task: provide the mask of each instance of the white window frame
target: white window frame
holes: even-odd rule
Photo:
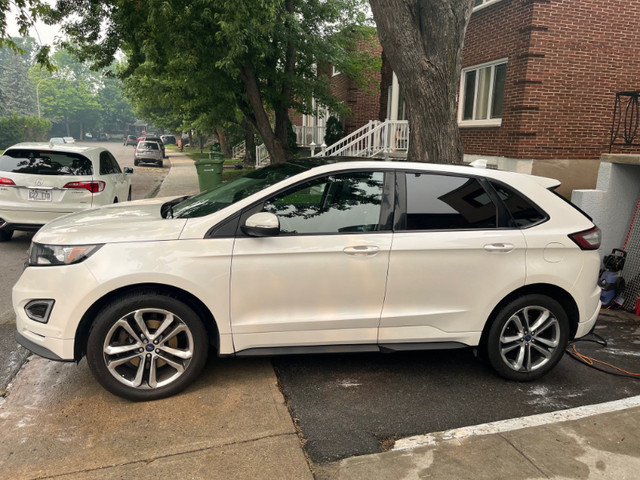
[[[489,93],[488,98],[489,118],[491,115],[491,109],[493,102],[493,91],[495,79],[495,67],[503,64],[507,64],[507,58],[501,59],[473,66],[462,69],[461,74],[458,108],[458,123],[459,127],[497,127],[501,126],[502,118],[494,118],[475,120],[463,120],[465,98],[464,93],[466,89],[466,74],[474,70],[478,71],[491,66],[491,71],[489,83]],[[476,80],[474,96],[473,117],[476,117],[476,111],[478,95],[478,90],[479,82]],[[478,79],[478,73],[475,78]]]
[[[343,72],[341,72],[334,66],[332,66],[332,77],[338,75],[339,75]]]
[[[480,5],[473,7],[472,13],[477,11],[485,8],[489,6],[503,0],[483,0],[483,3]]]

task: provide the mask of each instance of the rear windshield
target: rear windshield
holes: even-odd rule
[[[155,150],[157,150],[159,149],[159,145],[157,143],[153,142],[141,142],[139,148]]]
[[[82,155],[75,153],[40,150],[24,149],[12,149],[5,152],[0,158],[0,171],[15,173],[45,175],[69,175],[78,176],[93,175],[93,169],[91,161]]]

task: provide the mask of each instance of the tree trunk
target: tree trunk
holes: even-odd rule
[[[233,155],[231,147],[228,142],[226,133],[221,127],[216,127],[216,132],[220,146],[222,152],[225,158],[231,158]]]
[[[410,130],[408,160],[435,163],[462,163],[463,151],[458,125],[458,101],[464,37],[473,6],[473,0],[369,0],[376,23],[381,44],[402,88],[407,107]]]
[[[271,157],[271,164],[282,163],[288,159],[287,152],[280,139],[276,137],[275,133],[271,126],[268,116],[265,110],[258,84],[252,64],[248,60],[239,73],[247,94],[253,114],[252,120],[255,121],[255,126],[260,134]]]
[[[66,115],[65,118],[65,122],[66,132],[66,136],[71,136],[70,134],[70,130],[69,119]]]
[[[256,162],[256,157],[255,150],[256,146],[255,137],[255,130],[253,126],[250,121],[249,121],[243,116],[241,124],[245,134],[245,143],[246,147],[245,154],[243,162],[245,166],[251,167],[255,166]]]

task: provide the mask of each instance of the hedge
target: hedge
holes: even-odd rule
[[[31,117],[19,116],[15,114],[9,117],[0,118],[0,149],[5,149],[13,144],[28,141],[45,141],[49,138],[49,133],[52,127],[51,121],[35,117]]]

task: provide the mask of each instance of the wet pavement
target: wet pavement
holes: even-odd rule
[[[589,367],[566,355],[552,372],[540,380],[528,383],[506,381],[495,375],[489,366],[475,358],[471,349],[461,350],[384,354],[274,357],[272,361],[280,379],[286,398],[306,440],[305,449],[314,462],[323,463],[351,456],[380,452],[391,447],[395,439],[456,428],[620,399],[640,394],[640,380],[609,374]],[[633,372],[640,372],[640,318],[629,314],[602,312],[596,332],[608,341],[606,348],[591,342],[578,342],[576,347],[580,353],[591,356]]]

